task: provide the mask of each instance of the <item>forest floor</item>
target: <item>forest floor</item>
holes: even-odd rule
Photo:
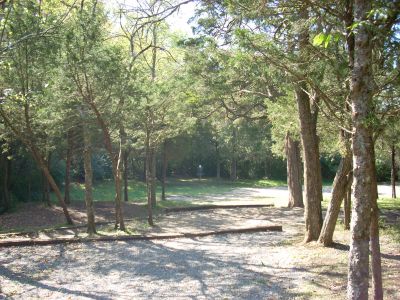
[[[4,248],[0,250],[0,298],[21,299],[152,299],[156,298],[179,299],[328,299],[334,297],[341,299],[345,297],[349,233],[339,223],[333,239],[338,243],[332,248],[323,248],[314,243],[301,244],[304,232],[303,209],[285,209],[286,196],[282,194],[283,188],[259,189],[246,187],[234,189],[223,193],[198,197],[196,203],[229,204],[274,203],[276,207],[222,209],[184,212],[165,214],[159,213],[156,218],[157,227],[151,228],[144,224],[145,211],[142,205],[129,203],[125,208],[127,218],[137,215],[138,219],[126,222],[130,230],[149,233],[176,232],[189,232],[274,224],[283,226],[283,232],[265,232],[246,234],[231,234],[194,238],[184,238],[164,240],[103,242]],[[400,299],[400,241],[387,231],[383,229],[381,240],[385,299]],[[112,220],[112,208],[106,203],[96,203],[97,220]],[[383,210],[384,217],[388,215],[389,221],[399,221],[400,210]],[[179,203],[190,200],[180,195],[171,195],[168,201]],[[85,219],[83,207],[76,206],[73,217]],[[102,234],[112,231],[111,226],[98,227]],[[43,236],[53,237],[55,231],[42,231]],[[63,235],[77,235],[76,231],[65,229]],[[24,217],[32,218],[32,211]],[[384,205],[393,205],[386,201]]]

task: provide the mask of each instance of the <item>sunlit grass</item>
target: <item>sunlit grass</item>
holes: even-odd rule
[[[236,188],[243,187],[261,188],[272,187],[285,186],[287,182],[283,181],[266,179],[256,180],[239,180],[235,181],[210,179],[192,179],[169,179],[166,188],[167,195],[196,196],[211,194],[221,194],[231,191]],[[93,184],[93,195],[94,201],[113,201],[115,196],[114,185],[113,180],[107,180]],[[129,201],[138,202],[146,202],[146,187],[145,183],[131,180],[128,181],[128,195]],[[71,184],[70,196],[73,201],[84,201],[84,184],[76,183]],[[161,197],[161,187],[158,183],[157,190],[157,196],[159,200]],[[163,205],[173,205],[170,203],[166,203]],[[179,202],[183,205],[186,203]]]

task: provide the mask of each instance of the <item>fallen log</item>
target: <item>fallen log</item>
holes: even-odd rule
[[[104,236],[89,238],[67,238],[45,239],[5,240],[0,242],[0,248],[10,247],[33,246],[40,246],[62,244],[97,242],[119,241],[142,240],[161,240],[166,239],[187,238],[191,238],[225,234],[246,233],[276,231],[282,231],[282,226],[278,225],[271,225],[269,226],[264,226],[241,228],[236,228],[220,230],[208,231],[189,233],[176,233],[154,234],[131,235],[125,236]]]

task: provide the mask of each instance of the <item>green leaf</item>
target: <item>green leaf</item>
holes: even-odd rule
[[[320,33],[316,35],[313,40],[313,44],[314,46],[318,46],[322,45],[325,41],[327,37],[326,36],[324,33]]]

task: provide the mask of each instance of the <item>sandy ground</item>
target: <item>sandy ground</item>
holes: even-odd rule
[[[0,249],[0,299],[251,299],[345,299],[349,232],[344,231],[339,224],[334,238],[338,243],[335,248],[323,248],[313,243],[305,245],[301,243],[304,232],[303,209],[286,209],[287,190],[283,188],[263,189],[241,188],[222,195],[206,195],[196,201],[207,203],[230,204],[273,203],[278,207],[268,208],[224,209],[175,213],[159,216],[156,227],[148,230],[158,232],[189,232],[274,224],[283,226],[283,232],[271,232],[244,234],[232,234],[199,238],[184,238],[154,241],[103,242],[35,247],[25,247]],[[381,236],[385,299],[400,299],[400,245],[391,240],[389,236]],[[379,194],[391,191],[386,187],[382,187]],[[170,196],[174,200],[183,199]]]
[[[243,209],[227,209],[176,213],[159,217],[155,230],[188,231],[228,228],[264,224],[281,224],[284,232],[272,232],[245,234],[232,234],[199,238],[187,238],[153,241],[103,242],[35,247],[25,247],[0,249],[0,299],[162,299],[318,299],[345,299],[348,247],[348,233],[338,228],[334,239],[340,243],[334,248],[323,248],[313,243],[305,245],[301,244],[303,233],[303,210],[282,208],[247,208]],[[384,235],[382,241],[385,299],[400,299],[400,259],[399,246]]]
[[[219,204],[241,204],[245,203],[250,204],[273,204],[277,207],[286,207],[288,199],[288,191],[287,187],[273,187],[269,188],[236,188],[231,191],[217,195],[209,194],[202,195],[201,197],[197,196],[167,195],[167,200],[197,201],[195,202],[207,204],[215,202]],[[380,198],[391,197],[391,185],[378,185],[378,193]],[[331,196],[332,186],[323,186],[323,198],[330,198]],[[396,186],[398,193],[400,193],[400,186]]]

